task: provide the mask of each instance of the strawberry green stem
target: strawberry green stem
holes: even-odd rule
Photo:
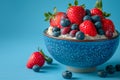
[[[45,59],[48,64],[51,64],[53,60],[52,58],[44,54],[44,53],[41,49],[40,51],[43,55]]]

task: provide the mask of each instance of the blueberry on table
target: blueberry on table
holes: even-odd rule
[[[107,72],[103,70],[100,70],[97,72],[98,76],[99,76],[103,78],[107,77]]]
[[[67,79],[71,79],[72,77],[72,72],[68,71],[64,71],[62,74],[63,78]]]
[[[32,71],[38,72],[39,72],[39,71],[41,67],[38,65],[34,65],[32,69],[34,70]]]
[[[115,72],[115,67],[113,65],[110,65],[106,66],[106,71],[107,73],[112,74]]]
[[[116,71],[120,71],[120,64],[116,64],[115,69],[116,67]]]

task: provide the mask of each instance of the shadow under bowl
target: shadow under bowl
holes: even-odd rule
[[[51,55],[52,55],[54,59],[63,64],[67,66],[69,66],[68,70],[73,71],[71,70],[75,71],[75,72],[82,68],[82,69],[91,68],[93,69],[94,68],[99,65],[100,65],[104,63],[112,57],[116,50],[118,46],[119,42],[119,32],[117,32],[118,34],[117,36],[111,39],[107,39],[91,40],[75,40],[67,39],[56,37],[51,36],[46,33],[47,29],[44,32],[44,38],[45,44],[47,48],[47,49]],[[73,69],[77,68],[75,69],[77,69],[76,71],[74,70]],[[72,69],[70,68],[74,68]],[[89,70],[88,71],[89,73]]]

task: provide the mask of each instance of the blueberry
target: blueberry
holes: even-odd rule
[[[69,19],[65,18],[63,18],[60,23],[63,27],[68,27],[71,23]]]
[[[113,74],[115,71],[115,67],[114,69],[113,65],[109,65],[107,66],[106,67],[106,72],[110,74]]]
[[[99,16],[97,15],[95,15],[91,17],[93,22],[95,23],[96,22],[101,20]]]
[[[84,22],[86,20],[92,20],[90,16],[88,15],[84,16],[83,18]]]
[[[60,28],[56,27],[53,27],[52,32],[55,32],[60,31]]]
[[[71,26],[71,30],[78,30],[78,25],[76,24],[72,24]]]
[[[106,76],[107,78],[107,72],[103,70],[100,70],[97,72],[98,76],[105,78]]]
[[[91,15],[91,13],[89,9],[84,10],[86,11],[86,15],[92,16]]]
[[[116,64],[115,69],[116,67],[116,71],[120,71],[120,64]]]
[[[62,74],[63,78],[67,79],[71,79],[72,77],[72,72],[68,71],[64,71]]]
[[[32,69],[34,70],[32,71],[39,72],[40,68],[40,66],[38,65],[34,65]]]
[[[98,22],[95,22],[95,27],[98,29],[102,28],[102,23],[100,21],[96,21]]]
[[[83,40],[85,37],[84,33],[80,31],[79,30],[76,34],[76,39],[81,40]]]
[[[56,33],[54,30],[53,35],[55,37],[56,37],[60,36],[61,32],[60,31],[56,31]]]
[[[103,29],[98,29],[97,31],[99,35],[104,35],[105,33]]]

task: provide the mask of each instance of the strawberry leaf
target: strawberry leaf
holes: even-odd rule
[[[108,17],[112,15],[111,14],[106,12],[103,12],[104,17]]]
[[[74,3],[75,6],[79,5],[78,4],[78,0],[75,0]]]
[[[84,8],[86,7],[85,4],[80,5]]]
[[[95,7],[100,9],[101,11],[102,9],[102,5],[103,7],[102,2],[102,0],[97,0],[95,6]]]
[[[72,5],[73,4],[69,3],[68,6],[71,7]]]

